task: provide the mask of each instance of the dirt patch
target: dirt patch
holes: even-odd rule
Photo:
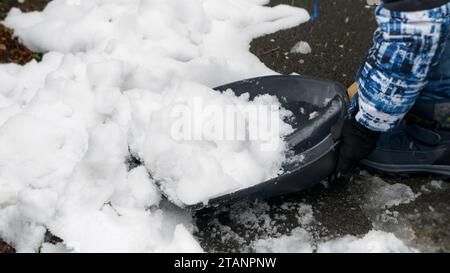
[[[15,253],[15,252],[14,248],[13,248],[4,242],[0,239],[0,253]]]
[[[21,3],[20,4],[18,0],[1,0],[0,3],[0,20],[3,20],[7,15],[11,8],[16,7],[20,9],[25,12],[28,12],[41,10],[52,0],[26,0]]]
[[[20,43],[17,38],[13,38],[13,31],[0,24],[0,63],[14,63],[22,65],[27,63],[33,59],[40,60],[42,54],[35,53],[30,50]]]
[[[0,63],[14,63],[22,65],[34,59],[40,60],[41,54],[33,52],[21,44],[18,39],[13,37],[13,31],[0,24]],[[3,20],[7,15],[11,8],[18,8],[25,12],[38,11],[43,9],[51,0],[26,0],[22,3],[20,3],[16,0],[2,0],[0,3],[0,20]]]
[[[41,54],[33,52],[21,44],[17,39],[13,37],[13,31],[0,24],[0,63],[14,63],[22,65],[34,59],[40,60]],[[21,3],[16,0],[2,0],[0,3],[0,20],[3,20],[7,15],[11,8],[18,8],[24,12],[28,12],[42,10],[51,0],[26,0]]]

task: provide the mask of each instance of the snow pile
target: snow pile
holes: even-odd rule
[[[405,243],[398,239],[394,234],[381,231],[372,230],[363,237],[359,238],[354,236],[347,236],[319,244],[317,250],[318,253],[329,253],[333,252],[346,253],[402,253],[417,252],[417,250],[406,246]]]
[[[313,252],[314,250],[319,253],[402,253],[417,252],[416,249],[408,247],[404,242],[397,238],[394,234],[381,231],[372,230],[361,238],[349,235],[333,240],[325,242],[318,242],[317,247],[313,247],[310,233],[301,228],[292,229],[291,235],[286,235],[276,238],[263,239],[256,241],[253,245],[255,251],[261,253],[298,253]]]
[[[167,206],[161,206],[161,194],[156,185],[160,183],[165,195],[180,203],[204,201],[225,188],[219,187],[228,182],[232,190],[277,174],[283,159],[283,143],[270,151],[261,151],[259,141],[226,141],[214,136],[200,140],[174,139],[171,129],[174,122],[171,110],[181,105],[194,112],[196,98],[205,105],[230,106],[237,110],[240,106],[278,104],[273,98],[264,97],[251,101],[246,96],[236,97],[230,92],[220,95],[210,87],[244,78],[274,73],[248,51],[250,41],[255,37],[299,24],[309,19],[306,11],[288,6],[264,7],[268,1],[254,0],[143,0],[54,0],[42,12],[22,13],[16,9],[12,10],[5,21],[28,47],[37,51],[48,52],[40,63],[32,62],[23,67],[11,64],[0,66],[0,236],[19,251],[38,251],[43,242],[46,230],[63,239],[63,245],[51,246],[44,244],[42,251],[66,250],[72,251],[202,251],[191,234],[193,230],[190,215]],[[130,152],[145,163],[145,167],[128,170],[126,162]],[[281,137],[290,130],[283,124],[277,134],[269,135],[269,141]],[[210,188],[201,193],[196,183]],[[241,117],[241,122],[250,123],[250,118]]]

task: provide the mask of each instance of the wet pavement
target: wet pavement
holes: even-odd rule
[[[410,247],[425,252],[450,252],[450,238],[449,223],[450,207],[448,203],[450,195],[450,188],[447,182],[428,176],[402,178],[398,177],[379,177],[363,171],[354,182],[342,185],[328,185],[324,183],[300,193],[264,201],[245,201],[205,213],[199,212],[196,217],[198,229],[197,235],[202,245],[207,251],[218,252],[255,252],[253,246],[259,239],[278,238],[283,235],[290,235],[295,228],[303,228],[313,237],[310,243],[314,246],[321,242],[348,235],[362,236],[372,230],[379,230],[393,233]],[[387,197],[391,199],[401,204],[384,206],[383,201]],[[305,210],[310,210],[308,217],[313,219],[305,224],[305,215],[302,215]],[[396,186],[401,186],[402,191],[398,192],[394,191]],[[405,199],[405,194],[412,196],[411,200]],[[433,188],[433,182],[439,185]]]

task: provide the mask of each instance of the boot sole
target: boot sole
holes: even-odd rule
[[[427,173],[431,174],[442,175],[450,179],[450,166],[446,165],[415,165],[411,164],[407,165],[399,165],[387,164],[379,163],[367,160],[361,160],[361,164],[373,169],[387,173],[400,174],[423,173]]]

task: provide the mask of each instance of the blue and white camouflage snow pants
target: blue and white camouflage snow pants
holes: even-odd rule
[[[450,101],[450,3],[434,9],[415,12],[402,12],[390,11],[381,5],[376,10],[376,17],[379,26],[374,35],[374,45],[369,51],[368,57],[357,75],[357,82],[359,86],[358,95],[353,98],[351,110],[360,107],[355,117],[358,122],[375,131],[389,132],[396,127],[417,100]]]

